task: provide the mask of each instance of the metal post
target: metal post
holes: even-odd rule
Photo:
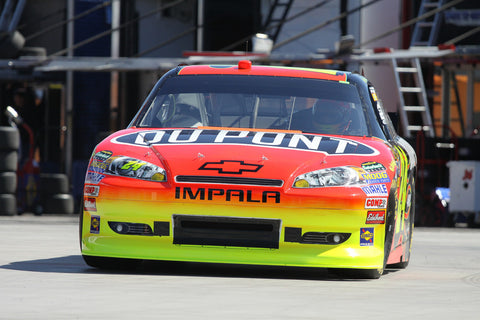
[[[120,49],[120,32],[119,30],[120,24],[121,0],[113,0],[111,4],[112,13],[111,28],[112,29],[111,36],[111,58],[114,59],[119,57]],[[115,131],[118,129],[118,119],[119,99],[118,95],[119,89],[119,71],[112,71],[111,74],[110,99],[110,130]]]
[[[9,32],[14,32],[16,29],[19,21],[24,9],[26,1],[24,0],[19,0],[17,3],[17,5],[10,22],[8,29]]]
[[[62,127],[62,131],[65,136],[65,165],[64,169],[71,182],[72,170],[72,153],[73,117],[73,71],[67,71],[66,76],[65,101],[65,114],[64,127]],[[66,37],[68,52],[67,50],[67,55],[69,58],[73,57],[74,31],[74,23],[73,19],[74,15],[74,0],[68,0],[67,5],[67,18],[69,21],[67,25],[67,33]]]
[[[450,113],[451,115],[450,108],[451,101],[450,92],[450,72],[446,66],[442,70],[442,99],[441,103],[442,109],[442,116],[441,120],[442,128],[442,137],[446,139],[449,135],[450,121]]]
[[[2,12],[0,16],[0,31],[8,31],[9,23],[11,16],[11,12],[13,11],[14,1],[12,0],[7,0],[4,5],[3,8]]]
[[[473,65],[469,65],[467,72],[467,86],[466,109],[466,118],[465,137],[468,138],[472,135],[474,129],[473,126],[473,121],[474,99],[474,92],[475,72],[475,68]]]
[[[197,43],[196,48],[197,46],[197,51],[199,52],[203,51],[203,39],[204,11],[204,0],[198,0],[197,7]]]

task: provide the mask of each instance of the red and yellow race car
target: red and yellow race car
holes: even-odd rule
[[[89,163],[85,181],[83,213],[80,218],[81,250],[84,260],[91,266],[102,268],[128,261],[154,260],[345,269],[366,278],[378,278],[389,264],[403,269],[409,263],[413,229],[416,158],[413,148],[396,133],[370,82],[359,74],[340,71],[253,65],[245,60],[235,65],[214,65],[180,66],[166,73],[157,83],[128,127],[111,135],[95,147]]]

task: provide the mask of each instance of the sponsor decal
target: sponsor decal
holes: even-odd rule
[[[380,163],[373,161],[368,161],[370,162],[365,162],[361,165],[364,170],[368,172],[374,172],[383,171],[387,169]]]
[[[465,169],[463,178],[461,179],[464,180],[472,180],[473,176],[473,169],[469,170]]]
[[[118,158],[118,156],[112,157],[112,152],[110,151],[100,151],[93,156],[89,168],[88,166],[88,171],[96,172],[101,174],[108,170],[109,166],[114,159]]]
[[[376,105],[378,113],[381,120],[384,125],[388,125],[387,119],[385,114],[384,111],[382,104],[380,100],[375,101],[377,102],[377,107]]]
[[[241,174],[244,172],[257,172],[264,165],[253,164],[249,164],[242,161],[226,160],[222,160],[219,162],[207,162],[202,165],[198,170],[213,170],[219,173],[224,174]]]
[[[97,197],[99,194],[100,187],[98,186],[89,185],[85,185],[84,190],[84,195],[86,196]]]
[[[375,197],[388,196],[388,192],[387,188],[385,184],[374,184],[366,186],[365,186],[361,188],[364,193],[368,196]]]
[[[85,183],[97,184],[106,176],[97,172],[88,171],[86,176]]]
[[[88,211],[97,211],[96,204],[96,198],[90,198],[86,197],[88,198],[84,198],[84,209]]]
[[[266,191],[258,192],[254,194],[252,190],[229,189],[211,188],[202,188],[180,187],[175,187],[175,199],[206,201],[216,201],[221,200],[229,202],[269,203],[280,203],[280,192],[276,191]]]
[[[120,136],[112,139],[112,143],[141,146],[162,145],[173,145],[202,144],[219,145],[223,144],[230,145],[250,145],[264,147],[270,147],[310,151],[321,152],[331,155],[349,155],[349,154],[369,156],[379,154],[378,150],[372,148],[367,145],[351,140],[343,138],[321,136],[296,133],[256,132],[245,131],[227,130],[187,129],[174,129],[170,130],[141,131]]]
[[[397,162],[394,160],[392,160],[389,166],[390,171],[394,171],[397,166]],[[399,164],[398,166],[400,166]]]
[[[109,164],[103,161],[100,161],[96,159],[93,159],[88,169],[90,171],[100,173],[104,173],[106,169],[107,169]]]
[[[105,161],[110,158],[113,154],[113,152],[108,150],[105,150],[98,152],[92,157],[96,160],[101,162]]]
[[[387,206],[387,198],[367,198],[365,202],[365,209],[385,209]]]
[[[360,246],[373,246],[374,242],[374,228],[361,228],[360,231]]]
[[[371,95],[374,101],[378,101],[378,98],[375,90],[373,86],[371,86],[369,87]]]
[[[387,183],[391,181],[386,171],[383,171],[379,172],[375,172],[365,173],[361,174],[361,176],[368,184],[383,183]]]
[[[100,217],[98,216],[91,216],[90,233],[95,234],[99,234],[100,228]]]
[[[366,224],[384,224],[385,222],[385,212],[384,210],[381,210],[377,211],[368,211],[367,213]]]
[[[404,219],[408,219],[409,217],[412,205],[412,188],[410,183],[407,188],[406,202],[405,206],[405,210]]]

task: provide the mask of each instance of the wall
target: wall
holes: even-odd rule
[[[370,40],[383,33],[399,26],[401,22],[401,1],[379,1],[361,12],[360,35],[363,42]],[[389,63],[378,65],[373,63],[363,64],[365,75],[373,84],[376,88],[379,96],[387,112],[396,112],[398,107],[398,94],[392,69]],[[398,32],[368,44],[363,49],[381,47],[387,47],[396,49],[400,48],[401,42],[401,32]],[[371,1],[362,0],[363,4]]]
[[[313,32],[283,46],[277,48],[274,52],[277,53],[306,54],[315,53],[320,48],[333,50],[335,41],[340,40],[340,23],[337,21],[317,31]],[[311,10],[306,14],[298,18],[285,23],[277,40],[277,44],[300,34],[305,31],[318,25],[340,14],[340,1],[331,1],[321,7]],[[318,3],[318,1],[304,0],[295,0],[287,18],[287,19]],[[268,13],[268,8],[265,9],[264,15]]]
[[[184,50],[194,50],[196,33],[194,31],[160,48],[156,49],[154,47],[177,36],[193,27],[195,19],[195,8],[194,1],[188,0],[183,4],[174,8],[163,14],[158,12],[150,16],[139,21],[139,27],[138,44],[140,53],[148,51],[143,57],[180,57]],[[140,17],[154,10],[159,9],[170,1],[150,0],[136,0],[136,8]]]

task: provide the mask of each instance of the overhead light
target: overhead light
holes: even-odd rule
[[[273,47],[273,40],[269,39],[268,34],[258,33],[252,38],[252,51],[258,53],[263,53],[270,54]]]
[[[266,34],[261,33],[257,33],[255,36],[258,38],[263,39],[268,39],[268,35]]]

